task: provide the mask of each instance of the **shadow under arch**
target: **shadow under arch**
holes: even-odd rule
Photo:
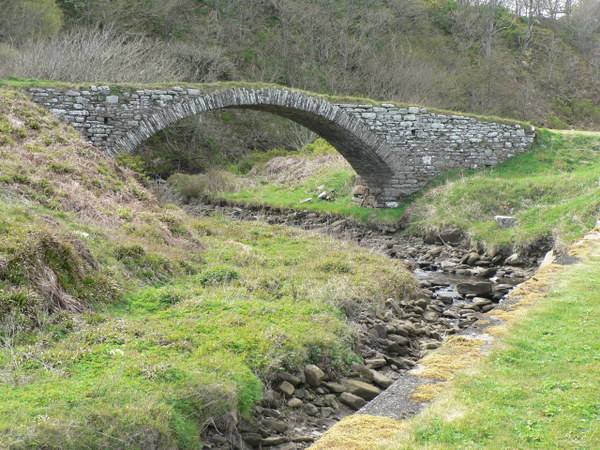
[[[385,141],[370,130],[360,119],[349,114],[341,108],[322,99],[297,91],[273,88],[256,89],[232,88],[209,93],[200,93],[183,97],[178,102],[166,102],[162,105],[150,107],[137,126],[129,130],[116,142],[110,153],[115,153],[122,149],[132,151],[148,138],[183,119],[210,111],[233,108],[249,109],[273,113],[291,120],[311,130],[334,146],[350,164],[361,178],[371,187],[381,185],[392,175],[392,171],[382,157],[386,145]]]

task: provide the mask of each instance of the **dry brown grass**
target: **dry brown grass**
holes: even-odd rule
[[[447,388],[449,382],[442,382],[438,383],[429,383],[418,387],[410,394],[410,398],[414,401],[421,402],[428,402],[434,399],[442,392]]]
[[[356,414],[345,418],[324,434],[320,440],[309,448],[313,450],[369,450],[380,448],[380,443],[385,440],[397,434],[406,428],[403,422],[384,417]]]
[[[476,339],[472,339],[460,336],[454,336],[445,341],[441,347],[424,357],[418,364],[422,367],[414,373],[421,377],[439,380],[450,380],[455,372],[468,366],[478,359],[481,355],[479,348],[485,344],[484,340]]]
[[[324,170],[344,170],[350,167],[349,163],[338,153],[332,153],[308,158],[305,156],[295,156],[275,157],[256,170],[257,174],[263,176],[271,182],[277,184],[292,183],[297,184],[302,183],[313,176],[317,173]]]

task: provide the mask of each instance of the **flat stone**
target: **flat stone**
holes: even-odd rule
[[[266,418],[262,420],[262,425],[267,428],[279,433],[283,433],[288,430],[289,426],[286,422],[272,418]]]
[[[337,393],[341,393],[346,391],[346,387],[343,385],[339,383],[333,382],[324,382],[323,385],[328,388],[331,392]]]
[[[298,377],[287,372],[283,372],[277,375],[281,380],[286,381],[287,381],[293,385],[296,386],[301,383],[302,380]]]
[[[345,392],[340,395],[340,401],[345,405],[352,409],[357,410],[361,408],[368,403],[362,398],[353,394]]]
[[[487,295],[492,293],[493,289],[493,283],[485,281],[465,281],[457,284],[457,291],[461,294],[472,294],[478,296]]]
[[[347,392],[358,396],[366,400],[370,400],[374,398],[381,393],[381,389],[380,389],[373,385],[362,381],[350,379],[341,379],[343,385],[346,387]]]
[[[377,369],[385,366],[387,362],[384,358],[373,358],[365,360],[365,362],[367,367],[373,369]]]
[[[371,370],[371,371],[373,375],[373,379],[374,383],[380,386],[385,389],[386,388],[390,386],[394,381],[390,378],[380,372],[373,370]]]
[[[290,441],[290,438],[285,436],[272,436],[270,437],[264,438],[260,441],[260,445],[265,446],[271,446],[280,445],[286,443]]]

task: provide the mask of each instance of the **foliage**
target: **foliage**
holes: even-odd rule
[[[0,6],[2,13],[0,17],[0,41],[15,43],[20,43],[32,38],[38,39],[47,37],[58,31],[63,25],[62,19],[63,19],[62,11],[57,5],[55,0],[22,0],[18,1],[2,0]]]

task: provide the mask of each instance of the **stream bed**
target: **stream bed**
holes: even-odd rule
[[[344,417],[363,408],[397,380],[403,379],[424,355],[440,346],[445,338],[468,328],[500,302],[512,288],[530,277],[548,249],[543,246],[509,254],[499,251],[486,251],[456,230],[447,230],[437,234],[419,237],[401,235],[397,225],[366,225],[336,215],[261,206],[247,206],[220,202],[215,204],[195,203],[187,206],[188,213],[195,215],[223,215],[235,220],[248,220],[292,226],[346,240],[403,261],[420,283],[421,295],[413,299],[388,299],[385,312],[349,314],[358,336],[356,351],[364,360],[364,364],[353,363],[351,372],[344,375],[329,372],[327,368],[308,365],[292,373],[284,372],[267,384],[262,402],[256,406],[254,420],[237,420],[234,427],[211,426],[204,432],[205,448],[220,449],[239,449],[268,448],[278,450],[293,450],[307,448],[328,429]],[[395,417],[402,418],[415,414],[418,409],[408,408]]]

